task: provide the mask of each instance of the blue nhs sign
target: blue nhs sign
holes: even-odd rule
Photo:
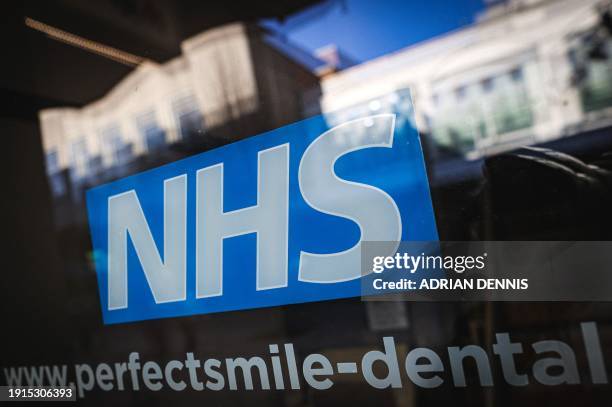
[[[438,240],[421,147],[416,130],[406,122],[396,127],[396,113],[362,116],[330,128],[324,116],[318,116],[107,184],[87,191],[87,204],[104,322],[108,324],[149,319],[227,311],[360,296],[361,258],[361,241]]]

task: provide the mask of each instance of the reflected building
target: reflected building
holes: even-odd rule
[[[303,112],[302,94],[318,89],[318,78],[311,71],[282,52],[268,40],[265,32],[250,24],[235,23],[206,31],[182,43],[182,55],[162,64],[144,62],[119,83],[104,97],[81,108],[56,108],[40,111],[40,119],[50,185],[56,204],[58,226],[84,222],[83,192],[89,187],[140,171],[299,120]]]
[[[358,65],[332,44],[310,55],[253,25],[236,23],[209,30],[182,42],[182,55],[163,64],[142,63],[103,98],[81,108],[47,109],[39,113],[51,187],[56,201],[83,202],[83,189],[232,141],[324,112],[331,125],[372,113],[394,112],[400,122],[410,120],[425,137],[431,152],[441,162],[447,156],[473,160],[528,144],[539,144],[612,125],[612,42],[607,24],[609,11],[601,0],[512,0],[492,2],[473,25]],[[61,223],[70,223],[75,216],[85,219],[68,204],[57,206]]]
[[[249,24],[232,24],[206,31],[182,43],[182,55],[163,64],[143,63],[121,81],[105,97],[80,108],[45,109],[39,114],[62,256],[70,276],[74,313],[75,346],[80,360],[102,355],[109,360],[120,360],[136,348],[150,357],[173,357],[188,349],[201,355],[256,354],[272,342],[293,342],[302,353],[319,352],[344,360],[353,360],[380,343],[379,336],[391,332],[403,342],[397,353],[406,353],[410,346],[443,347],[468,337],[470,343],[484,343],[496,317],[481,304],[436,304],[362,303],[356,299],[166,320],[157,324],[129,324],[115,328],[101,325],[93,272],[83,193],[88,188],[323,112],[331,126],[365,115],[387,112],[397,113],[397,125],[416,125],[435,156],[434,163],[454,159],[475,164],[481,174],[479,159],[524,144],[539,144],[574,136],[582,138],[588,130],[609,128],[612,123],[612,55],[600,2],[593,0],[513,0],[493,2],[474,25],[359,65],[345,59],[336,47],[326,47],[312,57]],[[305,394],[256,393],[262,400],[293,405],[339,405],[349,399],[401,405],[446,399],[470,406],[482,397],[478,387],[458,396],[443,391],[419,393],[414,389],[369,393],[361,381],[345,377],[335,387],[345,392]],[[445,196],[433,182],[432,189],[441,239],[469,241],[470,220],[465,210],[472,191],[463,184],[461,193],[451,189]],[[547,329],[579,311],[542,313],[545,307],[519,306],[519,311],[500,316],[519,326],[522,318],[533,324],[523,332],[535,333],[533,320]],[[206,394],[223,402],[226,394]],[[498,400],[506,400],[502,389]]]
[[[352,105],[355,113],[395,111],[394,104],[402,100],[401,94],[410,90],[414,102],[416,126],[422,134],[430,135],[438,149],[474,159],[509,150],[525,144],[538,144],[610,125],[612,116],[612,44],[605,22],[609,11],[603,6],[609,3],[596,0],[511,0],[490,2],[489,6],[473,25],[341,71],[324,75],[321,80],[322,97],[320,103],[324,112],[343,111]],[[345,119],[352,115],[347,111]]]

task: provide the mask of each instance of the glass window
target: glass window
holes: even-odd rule
[[[118,125],[110,125],[102,131],[102,140],[108,153],[109,161],[112,166],[127,164],[133,158],[132,147],[132,143],[126,143]]]
[[[598,48],[592,48],[590,52],[585,49],[575,49],[570,52],[570,59],[573,63],[574,74],[574,78],[578,85],[583,109],[586,112],[601,110],[606,108],[612,106],[612,60],[608,57],[608,53],[612,47],[612,40],[607,40],[604,44],[600,44]]]
[[[488,147],[505,142],[508,137],[526,137],[523,133],[513,133],[532,127],[534,119],[531,102],[525,82],[524,71],[522,65],[510,70],[494,75],[487,76],[475,82],[457,87],[453,91],[455,98],[445,98],[449,101],[442,106],[436,105],[431,122],[431,131],[436,141],[441,145],[462,153],[468,153],[476,149]]]
[[[491,77],[487,78],[486,78],[483,80],[481,82],[483,92],[487,93],[492,91],[494,86],[494,83],[493,78],[489,78]]]
[[[49,174],[53,174],[59,171],[59,163],[58,152],[55,150],[51,150],[46,154],[46,158],[47,172]]]
[[[86,142],[82,137],[73,142],[71,148],[72,157],[71,170],[71,174],[74,179],[80,179],[85,178],[88,174],[88,167],[89,155]]]
[[[46,161],[47,173],[49,178],[49,182],[53,196],[60,196],[64,194],[66,190],[64,182],[65,182],[59,165],[59,156],[57,150],[50,150],[46,155]]]
[[[518,81],[522,81],[523,79],[523,74],[522,69],[521,67],[517,67],[510,72],[511,79],[516,82]]]
[[[138,127],[141,134],[144,139],[145,144],[148,151],[157,151],[163,148],[166,143],[166,132],[158,125],[154,111],[150,111],[143,114],[137,118]]]
[[[455,94],[458,101],[460,101],[464,99],[466,95],[466,88],[465,86],[461,86],[455,90]]]
[[[180,136],[184,139],[195,137],[204,134],[204,122],[202,114],[199,110],[197,102],[194,96],[187,96],[177,100],[173,104],[173,108]]]

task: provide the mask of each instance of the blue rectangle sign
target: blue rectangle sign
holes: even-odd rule
[[[360,296],[361,258],[361,241],[438,240],[421,146],[417,132],[409,122],[393,113],[362,116],[335,126],[328,125],[329,117],[318,116],[91,189],[87,193],[87,204],[104,323],[108,324],[159,318],[218,312]]]

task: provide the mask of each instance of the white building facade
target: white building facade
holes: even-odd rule
[[[251,135],[316,114],[334,112],[329,118],[331,126],[362,115],[388,111],[399,112],[402,120],[415,120],[415,127],[442,148],[472,159],[511,149],[520,145],[540,143],[612,124],[612,42],[606,37],[598,50],[608,54],[595,59],[588,55],[594,35],[601,23],[603,7],[609,7],[608,0],[510,0],[490,7],[473,25],[361,64],[340,70],[325,71],[319,79],[312,73],[313,69],[290,59],[287,52],[254,34],[243,24],[232,24],[205,32],[183,42],[183,55],[163,64],[143,63],[101,99],[81,108],[57,108],[40,111],[40,119],[48,172],[55,197],[63,195],[67,185],[96,184],[99,180],[90,180],[97,174],[124,176],[134,171],[121,169],[136,157],[148,156],[180,141],[209,137],[208,129],[223,127],[227,122],[257,115],[256,121],[247,122],[245,133]],[[67,170],[71,179],[68,184],[59,176]]]
[[[291,60],[265,41],[265,37],[257,28],[247,24],[235,23],[206,31],[182,42],[182,55],[162,64],[144,62],[101,98],[81,108],[55,108],[43,110],[39,113],[48,173],[54,195],[58,197],[67,194],[67,188],[72,188],[72,198],[80,199],[84,187],[146,169],[156,163],[153,161],[130,166],[139,158],[149,159],[167,152],[169,146],[182,142],[187,152],[202,151],[202,141],[215,137],[223,143],[301,119],[302,103],[295,96],[318,81],[317,77],[302,66]],[[179,159],[181,154],[174,154],[169,160]]]
[[[586,61],[585,43],[601,21],[601,9],[609,3],[596,0],[513,0],[490,8],[474,25],[324,77],[321,82],[322,95],[320,106],[324,112],[341,111],[361,103],[367,103],[370,111],[374,112],[388,109],[398,99],[397,94],[409,90],[413,98],[416,124],[420,132],[430,134],[439,146],[455,150],[472,159],[510,149],[519,145],[539,143],[588,129],[609,125],[612,112],[612,67],[610,60]],[[576,73],[584,69],[582,81],[578,84]],[[606,40],[605,48],[612,49]]]

